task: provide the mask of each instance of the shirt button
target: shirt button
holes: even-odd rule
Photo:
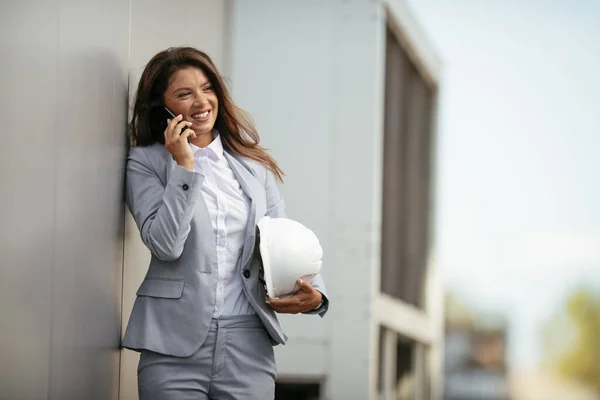
[[[190,188],[189,187],[187,184],[184,184],[182,187],[183,190],[186,191]]]
[[[246,270],[243,271],[243,276],[247,279],[249,278],[251,274],[250,275],[250,271],[246,269]]]

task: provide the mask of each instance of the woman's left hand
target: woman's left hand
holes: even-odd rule
[[[300,279],[298,279],[297,283],[300,289],[294,294],[290,296],[282,298],[269,298],[265,301],[272,309],[279,313],[294,314],[306,312],[313,310],[319,305],[322,300],[322,294],[307,282]]]

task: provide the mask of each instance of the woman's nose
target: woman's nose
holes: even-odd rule
[[[194,99],[194,103],[197,105],[204,105],[208,103],[208,101],[206,96],[201,90],[201,92],[196,94]]]

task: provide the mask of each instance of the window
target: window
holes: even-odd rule
[[[392,32],[387,31],[386,59],[383,163],[382,252],[381,291],[416,306],[421,306],[422,301],[428,244],[428,233],[430,198],[432,91],[420,75],[412,62]]]

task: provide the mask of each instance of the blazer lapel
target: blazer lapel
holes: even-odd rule
[[[256,227],[258,220],[266,213],[266,197],[264,188],[251,172],[234,156],[225,151],[224,153],[227,160],[242,189],[250,200],[250,211],[247,225],[244,245],[242,255],[242,266],[245,266],[250,260],[254,248]]]

